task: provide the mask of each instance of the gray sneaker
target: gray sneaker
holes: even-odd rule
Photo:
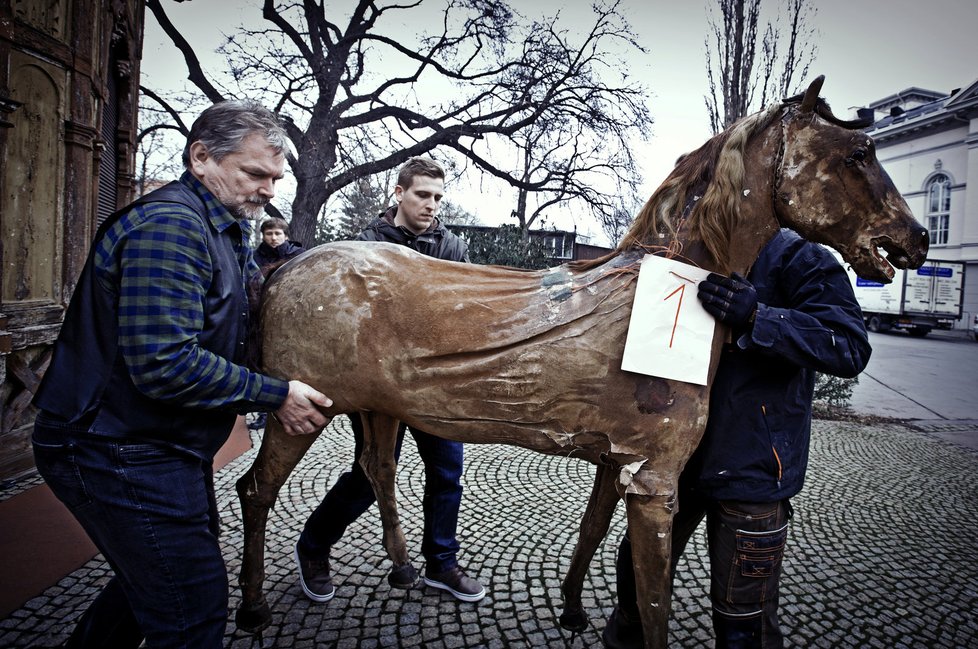
[[[465,602],[476,602],[484,598],[486,592],[483,586],[477,581],[467,576],[461,568],[456,566],[448,570],[436,573],[427,571],[424,580],[425,584],[432,587],[446,590],[459,600]]]
[[[335,594],[335,588],[331,580],[329,560],[314,560],[302,558],[297,542],[293,553],[298,566],[300,586],[308,598],[316,602],[323,603],[332,599]]]

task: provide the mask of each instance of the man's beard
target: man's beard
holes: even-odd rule
[[[227,202],[221,201],[228,210],[234,217],[239,219],[258,220],[264,215],[264,207],[270,202],[259,197],[249,197],[246,201],[236,204],[228,204]]]

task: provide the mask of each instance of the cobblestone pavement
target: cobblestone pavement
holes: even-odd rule
[[[460,534],[462,564],[488,588],[489,595],[478,604],[460,604],[444,592],[422,587],[409,591],[391,591],[385,582],[389,563],[380,546],[380,521],[375,507],[351,527],[333,552],[337,596],[325,605],[308,602],[297,583],[290,550],[307,515],[352,458],[352,435],[337,422],[318,440],[284,488],[269,523],[267,591],[274,618],[261,643],[233,628],[233,610],[241,596],[236,585],[242,522],[232,483],[251,463],[255,450],[237,459],[217,475],[225,527],[223,543],[232,586],[226,647],[596,647],[613,602],[614,550],[623,528],[623,507],[619,507],[611,533],[597,553],[585,586],[585,608],[592,618],[590,629],[573,639],[556,624],[561,605],[559,585],[577,536],[576,527],[589,492],[594,469],[584,461],[540,455],[512,447],[468,445]],[[782,583],[782,613],[790,647],[978,647],[978,452],[897,423],[871,425],[816,421],[808,485],[797,498]],[[62,642],[108,572],[106,565],[97,557],[0,623],[0,647],[25,647]],[[701,527],[679,569],[670,625],[671,647],[712,647],[705,545]],[[422,467],[411,443],[407,442],[397,478],[403,523],[416,566],[420,567]]]

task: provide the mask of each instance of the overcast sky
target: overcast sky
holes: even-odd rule
[[[849,111],[913,86],[944,92],[970,84],[978,75],[978,56],[974,38],[978,23],[978,3],[974,0],[813,0],[818,9],[812,22],[819,33],[817,56],[810,70],[811,76],[826,75],[822,93],[837,114],[845,116]],[[703,143],[710,135],[703,97],[707,88],[703,42],[707,28],[705,3],[687,2],[661,10],[646,6],[629,15],[638,33],[648,36],[647,78],[653,94],[652,109],[656,122],[651,157],[647,166],[649,187],[653,189],[662,181],[678,155]]]
[[[851,110],[913,86],[946,93],[978,79],[978,49],[974,43],[978,21],[978,0],[811,0],[818,9],[810,23],[818,30],[818,51],[810,75],[826,75],[822,93],[838,116],[848,116]],[[628,69],[650,89],[650,110],[654,120],[652,140],[640,149],[645,178],[644,193],[649,195],[665,177],[677,156],[701,145],[711,136],[703,96],[707,89],[704,41],[708,31],[706,0],[622,0],[623,11],[648,53],[631,55]],[[261,5],[253,0],[195,0],[183,3],[164,2],[173,22],[187,33],[202,59],[221,42],[220,34],[259,14],[260,9],[234,8]],[[144,85],[157,89],[180,87],[187,73],[180,56],[161,32],[151,12],[147,11],[142,70]],[[590,0],[535,0],[531,3],[513,1],[518,10],[531,18],[527,3],[537,12],[554,13],[559,9],[570,25],[588,26]],[[479,211],[492,204],[511,202],[510,190],[483,186],[452,192],[450,197],[488,222],[493,218]],[[577,230],[597,235],[598,228],[577,216]],[[557,227],[572,228],[575,222],[557,220]],[[764,0],[773,12],[779,3]],[[344,5],[327,1],[327,7]]]

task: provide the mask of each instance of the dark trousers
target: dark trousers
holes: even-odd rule
[[[148,648],[222,648],[228,612],[228,579],[217,537],[217,510],[213,497],[212,466],[207,462],[160,445],[96,437],[39,413],[32,441],[38,470],[52,490],[78,520],[116,573],[83,615],[66,647],[138,647],[144,636]]]
[[[711,573],[711,598],[717,649],[779,648],[783,646],[783,637],[778,624],[779,587],[783,555],[791,509],[787,501],[771,503],[754,503],[710,500],[680,482],[679,509],[673,521],[672,548],[672,576],[688,542],[701,520],[706,516]],[[620,546],[617,561],[617,585],[619,608],[627,620],[638,620],[635,581],[631,558],[631,545],[627,530]]]
[[[431,572],[440,572],[456,566],[459,544],[455,536],[462,493],[463,444],[448,440],[411,428],[410,430],[425,468],[425,481],[423,501],[424,521],[422,551],[427,563],[426,569]],[[355,444],[354,460],[351,470],[342,474],[307,521],[299,540],[299,547],[305,558],[328,559],[330,548],[341,538],[348,526],[372,505],[376,499],[372,487],[359,462],[363,447],[363,426],[359,415],[352,415],[350,419],[354,434]],[[402,424],[398,434],[395,456],[398,460],[406,427]]]

